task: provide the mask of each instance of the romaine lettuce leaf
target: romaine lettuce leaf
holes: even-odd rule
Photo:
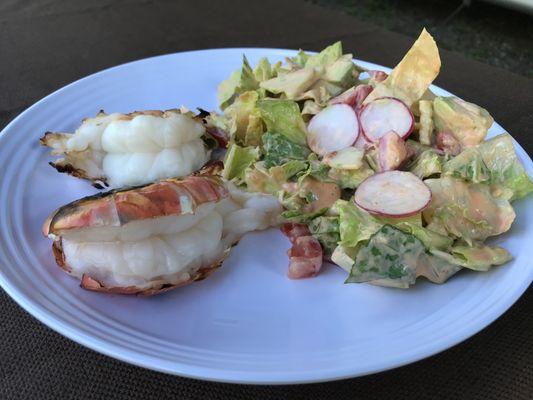
[[[260,87],[274,94],[284,94],[287,99],[295,99],[312,87],[315,82],[320,78],[320,74],[313,68],[305,68],[283,74],[279,74],[277,77],[261,82]]]
[[[233,102],[237,95],[246,91],[254,90],[259,88],[259,83],[255,78],[254,73],[246,57],[243,54],[243,63],[241,69],[233,72],[230,77],[219,84],[217,93],[217,97],[220,108],[223,110]]]
[[[500,247],[478,246],[471,247],[467,246],[454,246],[451,251],[455,261],[460,265],[467,268],[479,271],[487,271],[492,265],[501,265],[511,260],[512,257],[508,251]]]
[[[300,49],[296,56],[290,58],[290,61],[298,67],[301,68],[305,67],[305,65],[310,56],[307,54],[301,49]]]
[[[346,283],[355,283],[366,282],[384,279],[397,281],[403,287],[407,287],[415,283],[417,266],[420,258],[425,253],[425,249],[421,242],[412,235],[407,234],[389,225],[384,225],[371,237],[369,241],[360,248],[357,254],[356,259]]]
[[[281,165],[291,160],[306,160],[311,151],[307,147],[295,143],[287,139],[286,137],[279,133],[266,132],[262,138],[263,142],[265,167],[269,168],[277,165]]]
[[[281,134],[294,143],[302,145],[306,145],[306,127],[301,115],[300,110],[297,103],[290,100],[268,99],[257,101],[257,105],[261,113],[262,118],[266,125],[268,131]]]
[[[254,77],[257,82],[262,82],[270,79],[274,77],[274,73],[268,60],[266,57],[262,57],[254,69],[253,72]]]
[[[341,188],[346,189],[354,189],[358,187],[365,179],[374,174],[374,171],[370,168],[366,162],[364,162],[362,167],[358,169],[354,170],[344,170],[333,168],[330,169],[328,173],[329,178],[336,182]]]
[[[480,151],[474,147],[470,147],[463,150],[460,154],[446,162],[443,166],[443,175],[450,176],[463,179],[475,183],[480,183],[487,182],[491,179],[490,172],[481,155]]]
[[[410,106],[422,97],[439,72],[441,64],[438,49],[434,40],[424,28],[419,37],[404,57],[385,80],[377,84],[373,91],[368,95],[364,102],[366,104],[380,97],[390,96],[398,98]]]
[[[319,54],[313,55],[308,57],[305,63],[305,67],[309,68],[318,67],[324,67],[327,65],[332,63],[341,57],[343,52],[342,48],[342,44],[339,40],[331,45],[322,50]]]
[[[230,137],[236,142],[241,145],[250,146],[258,146],[261,142],[261,137],[263,133],[263,124],[260,111],[256,106],[259,97],[256,91],[247,91],[238,96],[232,104],[226,108],[224,113]]]
[[[409,165],[408,170],[420,178],[424,179],[431,176],[440,174],[442,171],[442,158],[433,150],[424,150],[415,158],[413,162]]]
[[[361,246],[356,256],[354,265],[346,282],[369,282],[376,285],[406,288],[415,283],[417,276],[423,276],[435,283],[442,283],[459,270],[460,266],[444,259],[439,258],[426,251],[424,244],[415,236],[404,232],[390,225],[384,225],[365,244]]]
[[[515,217],[514,210],[506,199],[493,197],[489,185],[468,183],[460,179],[449,177],[444,177],[437,179],[428,179],[423,182],[431,189],[432,199],[430,204],[423,212],[424,219],[428,224],[428,228],[439,233],[449,234],[453,237],[461,238],[470,244],[474,241],[481,241],[490,236],[501,234],[509,229]]]
[[[522,198],[533,191],[533,183],[531,179],[527,174],[516,154],[511,136],[507,134],[502,134],[480,144],[478,147],[479,152],[483,160],[490,172],[490,183],[494,185],[499,185],[507,189],[511,190],[513,194],[511,200]]]
[[[318,239],[322,246],[325,255],[329,257],[331,256],[340,239],[339,228],[339,216],[320,216],[311,220],[308,224],[310,232]]]
[[[437,131],[450,133],[459,141],[461,145],[466,147],[476,145],[482,142],[485,138],[489,129],[494,120],[486,110],[472,103],[467,102],[455,97],[438,97],[433,101],[434,121]]]
[[[308,223],[314,219],[325,214],[327,211],[327,207],[319,210],[310,212],[306,212],[298,209],[291,210],[287,210],[281,213],[282,218],[287,221],[301,223]]]
[[[339,222],[340,244],[346,247],[355,247],[361,242],[367,240],[383,226],[378,221],[365,211],[356,206],[353,202],[349,202],[344,200],[338,200],[334,206],[334,210],[339,213]]]
[[[224,164],[223,177],[229,180],[236,179],[238,182],[244,179],[245,170],[253,164],[259,157],[259,149],[256,147],[242,147],[232,142],[226,153],[224,160]]]

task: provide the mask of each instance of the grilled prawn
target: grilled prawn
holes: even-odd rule
[[[82,287],[90,290],[129,294],[151,295],[205,278],[220,265],[234,243],[245,233],[275,225],[281,209],[277,199],[270,195],[246,193],[212,175],[201,175],[178,179],[170,179],[134,189],[113,191],[79,200],[62,207],[53,213],[44,224],[43,233],[54,240],[53,251],[58,265],[70,274],[80,279]]]
[[[93,118],[86,118],[74,134],[47,132],[41,139],[42,144],[52,149],[52,154],[63,156],[50,164],[60,172],[64,172],[91,181],[98,189],[107,186],[114,188],[147,184],[160,179],[185,176],[199,169],[208,161],[210,154],[202,139],[205,129],[202,122],[188,114],[175,109],[164,111],[145,111],[128,114],[115,113],[107,114],[102,111]]]

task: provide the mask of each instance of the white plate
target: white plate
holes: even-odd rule
[[[436,285],[420,280],[414,288],[406,291],[354,284],[344,286],[345,273],[337,267],[327,266],[316,279],[292,281],[286,278],[288,241],[276,230],[250,234],[243,239],[220,270],[207,280],[152,298],[97,294],[80,289],[76,280],[63,273],[53,261],[50,241],[40,234],[41,223],[54,208],[96,191],[86,183],[56,172],[48,164],[48,152],[37,143],[39,138],[46,130],[73,131],[83,117],[94,115],[101,108],[109,112],[172,108],[182,104],[214,110],[217,84],[239,66],[244,51],[253,64],[263,55],[273,61],[296,52],[270,49],[222,49],[181,53],[142,60],[103,71],[67,86],[33,105],[5,128],[0,138],[0,284],[22,307],[51,328],[77,342],[107,355],[147,368],[195,378],[243,383],[282,383],[313,382],[352,377],[397,367],[426,357],[448,348],[469,337],[491,323],[514,303],[532,281],[533,198],[515,203],[517,218],[511,231],[498,240],[513,254],[515,261],[486,273],[461,272],[444,285]],[[529,173],[533,175],[533,163],[518,145],[517,150]],[[496,123],[490,134],[504,131]],[[364,67],[381,68],[372,64],[360,62]],[[441,89],[433,88],[438,94],[449,94]]]

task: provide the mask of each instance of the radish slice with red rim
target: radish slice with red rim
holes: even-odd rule
[[[410,172],[400,171],[388,171],[375,174],[363,181],[357,189],[354,196],[354,202],[360,207],[373,214],[391,217],[405,217],[419,213],[428,206],[431,200],[431,192],[427,185],[420,179]]]
[[[384,135],[391,130],[396,132],[403,139],[407,138],[412,131],[414,126],[414,118],[408,106],[399,99],[391,97],[382,97],[372,101],[363,107],[359,114],[359,118],[362,131],[368,140],[373,142],[377,141]]]
[[[307,127],[307,143],[311,150],[317,154],[322,156],[328,153],[341,150],[352,145],[357,139],[359,135],[359,123],[355,111],[349,106],[345,104],[336,104],[327,107],[312,118]]]

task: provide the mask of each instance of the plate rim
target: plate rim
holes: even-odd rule
[[[322,370],[320,377],[314,376],[308,372],[291,374],[287,379],[284,375],[271,378],[270,372],[267,379],[260,377],[260,372],[238,372],[238,379],[231,376],[231,371],[195,366],[181,362],[172,362],[174,368],[166,367],[165,363],[158,365],[157,358],[141,355],[128,349],[122,348],[86,334],[81,329],[64,324],[53,312],[46,309],[42,305],[27,297],[3,275],[3,262],[0,266],[0,285],[17,304],[43,324],[63,336],[81,345],[100,353],[130,364],[164,373],[196,379],[219,382],[246,384],[262,384],[277,385],[315,383],[352,378],[395,369],[436,355],[468,339],[486,328],[505,313],[520,298],[530,285],[533,278],[533,273],[530,273],[530,280],[525,279],[505,302],[497,302],[490,315],[484,315],[481,321],[465,330],[465,334],[459,335],[451,340],[434,343],[428,348],[415,355],[404,355],[397,361],[361,372],[355,373],[342,368],[340,370],[328,369],[326,373]],[[64,85],[35,102],[10,121],[0,132],[0,146],[7,132],[36,107],[74,85],[114,69],[119,69],[128,65],[177,55],[232,51],[251,51],[276,52],[284,54],[295,54],[298,50],[290,49],[254,47],[224,47],[193,50],[158,55],[130,61],[100,70]],[[388,72],[391,68],[363,60],[353,59],[356,63],[370,65]],[[513,137],[516,147],[532,162],[528,154]],[[438,86],[431,85],[448,94],[453,94]]]

